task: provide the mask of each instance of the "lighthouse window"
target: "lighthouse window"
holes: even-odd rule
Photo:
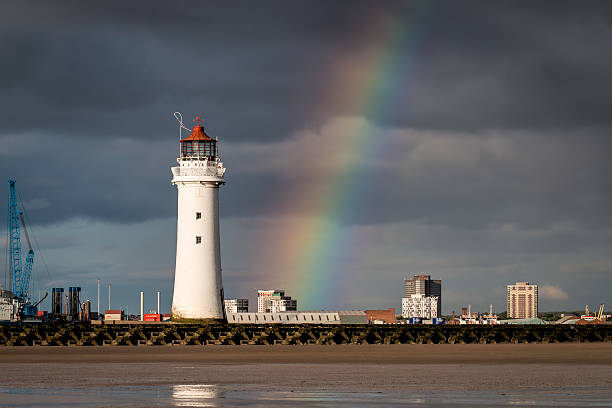
[[[192,156],[194,152],[193,151],[192,141],[187,141],[182,143],[182,152],[183,156]]]
[[[196,219],[201,219],[202,217],[202,216],[201,212],[196,212]]]
[[[201,244],[202,238],[201,236],[196,236],[196,244]]]
[[[202,142],[200,142],[197,147],[198,155],[199,156],[205,156],[205,148],[206,144]]]

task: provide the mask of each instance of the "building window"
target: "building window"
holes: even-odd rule
[[[201,244],[202,238],[201,236],[196,236],[196,244]]]
[[[202,216],[201,212],[196,212],[196,219],[201,219],[202,217]]]

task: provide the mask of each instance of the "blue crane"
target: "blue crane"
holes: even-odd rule
[[[9,236],[10,270],[13,295],[27,308],[30,303],[30,285],[31,275],[34,259],[34,253],[26,227],[23,215],[23,211],[19,209],[17,193],[14,180],[9,179],[8,183],[9,187],[9,220],[8,224]],[[20,231],[23,226],[29,248],[24,264],[22,268],[22,256]]]

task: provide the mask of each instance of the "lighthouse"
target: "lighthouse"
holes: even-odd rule
[[[214,321],[224,319],[222,279],[220,249],[219,206],[219,187],[225,183],[225,170],[218,153],[217,140],[208,136],[200,122],[196,116],[197,123],[189,136],[180,140],[180,154],[177,160],[178,166],[172,168],[172,184],[176,186],[178,191],[177,238],[175,275],[172,309],[173,319],[200,319]]]

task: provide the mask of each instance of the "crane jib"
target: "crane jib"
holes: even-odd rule
[[[9,190],[9,218],[8,222],[9,238],[9,258],[10,266],[11,286],[14,296],[25,302],[29,302],[30,282],[34,257],[34,253],[26,227],[23,215],[23,211],[19,210],[16,188],[14,180],[8,180]],[[22,265],[21,240],[20,233],[21,225],[23,227],[28,245],[28,251],[25,261],[25,265]]]

